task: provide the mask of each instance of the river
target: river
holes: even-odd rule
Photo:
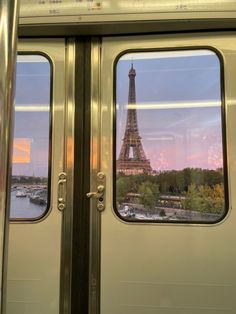
[[[11,196],[10,213],[10,217],[11,219],[18,218],[23,219],[21,218],[29,219],[36,218],[42,216],[44,212],[46,209],[47,205],[38,205],[30,202],[29,197],[16,197],[16,195],[17,191],[11,191]]]

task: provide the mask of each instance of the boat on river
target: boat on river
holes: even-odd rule
[[[38,205],[47,205],[47,189],[39,189],[41,190],[37,190],[33,192],[30,196],[30,202],[31,202]]]
[[[21,191],[17,191],[16,196],[16,197],[21,198],[25,197],[28,195],[24,192],[26,191],[19,190]]]

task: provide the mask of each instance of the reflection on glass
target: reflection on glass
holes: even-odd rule
[[[129,53],[120,58],[117,64],[116,107],[116,207],[120,216],[127,220],[138,221],[153,221],[216,222],[223,216],[225,211],[222,136],[220,70],[220,63],[216,54],[208,50],[194,50],[188,51]]]
[[[13,147],[13,159],[11,195],[10,218],[31,219],[40,218],[45,212],[48,204],[48,175],[49,153],[50,104],[50,65],[48,61],[45,57],[38,55],[19,55],[17,59],[16,99],[15,108],[14,134]]]

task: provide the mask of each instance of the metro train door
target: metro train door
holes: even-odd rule
[[[65,43],[65,39],[32,39],[30,40],[21,40],[18,47],[14,133],[13,150],[13,161],[11,185],[10,226],[7,283],[7,313],[11,314],[16,313],[53,313],[58,314],[60,309],[67,310],[64,300],[69,294],[68,281],[69,271],[65,274],[68,256],[65,257],[64,248],[62,244],[65,237],[69,237],[68,232],[69,224],[65,225],[66,217],[64,212],[67,207],[67,216],[71,212],[67,203],[73,188],[67,186],[71,192],[66,193],[66,183],[70,182],[70,173],[71,169],[69,165],[72,161],[72,141],[71,134],[66,127],[70,128],[73,120],[67,121],[67,117],[72,113],[73,97],[71,75],[71,67],[73,67],[73,43]],[[70,62],[66,73],[65,68],[66,62]],[[66,151],[70,157],[70,161],[68,161]],[[67,103],[70,96],[70,104]]]
[[[93,222],[92,245],[91,280],[91,308],[95,314],[98,300],[101,314],[162,313],[186,314],[190,313],[234,313],[236,308],[234,293],[236,274],[235,270],[236,250],[232,242],[236,235],[235,195],[236,173],[235,165],[236,147],[235,141],[236,97],[235,81],[236,77],[236,34],[212,34],[163,35],[157,36],[103,38],[101,45],[101,66],[97,61],[100,57],[99,44],[94,43],[92,52],[93,84],[92,107],[91,176],[92,182],[91,191],[97,192],[91,202]],[[96,292],[100,271],[100,296]],[[92,255],[100,250],[100,255]]]

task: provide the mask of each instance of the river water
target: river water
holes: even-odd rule
[[[23,218],[27,219],[41,217],[46,209],[48,205],[38,205],[30,202],[29,197],[16,197],[16,195],[17,191],[12,191],[11,194],[10,214],[10,219],[18,218],[22,219]]]

